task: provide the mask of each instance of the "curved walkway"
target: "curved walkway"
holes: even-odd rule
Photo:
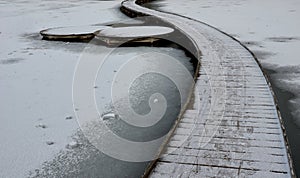
[[[164,148],[163,155],[151,165],[145,175],[152,177],[267,177],[290,177],[294,176],[290,157],[281,118],[274,100],[273,93],[260,67],[252,53],[237,41],[224,33],[208,25],[195,20],[174,14],[161,12],[145,8],[136,4],[136,0],[130,0],[122,3],[122,8],[131,13],[138,15],[150,15],[169,23],[188,37],[192,42],[197,50],[198,58],[201,52],[201,63],[200,74],[197,80],[194,94],[195,96],[193,108],[186,111]]]

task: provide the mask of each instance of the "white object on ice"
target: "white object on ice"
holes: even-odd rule
[[[78,142],[74,141],[70,142],[69,144],[67,144],[66,148],[71,149],[73,149],[79,147],[80,145]]]
[[[101,118],[104,120],[113,119],[115,119],[119,116],[117,114],[111,113],[105,113],[107,114],[103,114]]]

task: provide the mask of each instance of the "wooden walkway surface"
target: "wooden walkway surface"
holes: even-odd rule
[[[294,177],[293,170],[281,118],[278,112],[271,89],[260,67],[252,54],[236,40],[216,29],[208,25],[195,20],[174,14],[161,12],[145,8],[137,5],[135,0],[130,0],[122,3],[122,7],[133,13],[151,15],[171,24],[192,40],[196,48],[201,55],[201,66],[194,93],[195,97],[193,109],[187,110],[167,144],[162,155],[148,171],[150,177],[273,177]]]

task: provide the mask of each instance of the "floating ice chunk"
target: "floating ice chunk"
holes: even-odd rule
[[[71,149],[73,149],[78,147],[81,145],[77,142],[75,141],[71,141],[73,142],[68,143],[66,147],[66,148]]]
[[[118,115],[114,113],[106,113],[101,116],[101,117],[103,120],[116,119],[118,118]]]

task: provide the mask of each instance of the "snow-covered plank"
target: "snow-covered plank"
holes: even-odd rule
[[[279,117],[277,113],[277,108],[271,91],[263,73],[252,54],[238,42],[220,31],[198,21],[173,14],[164,13],[145,8],[135,4],[135,0],[123,2],[123,7],[130,11],[154,16],[173,25],[177,29],[194,42],[197,49],[202,55],[200,60],[201,66],[194,93],[195,96],[193,110],[187,110],[165,147],[165,151],[163,155],[150,170],[150,176],[155,177],[239,177],[257,177],[261,176],[274,177],[291,177],[292,173],[285,140]],[[207,108],[201,110],[201,106]]]

